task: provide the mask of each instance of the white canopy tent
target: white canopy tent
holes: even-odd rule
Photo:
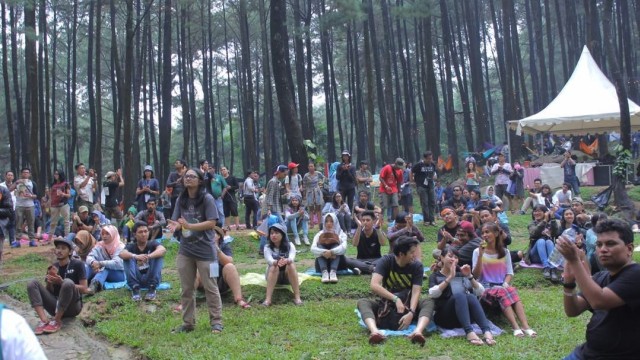
[[[608,132],[615,130],[620,132],[620,110],[616,90],[614,86],[602,72],[592,57],[587,47],[584,46],[581,56],[572,75],[556,98],[544,109],[538,113],[520,120],[509,121],[510,128],[515,129],[517,135],[543,133],[547,132],[570,135],[579,135]],[[640,129],[640,106],[628,99],[632,130]]]

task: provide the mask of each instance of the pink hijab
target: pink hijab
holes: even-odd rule
[[[104,240],[98,242],[95,246],[103,248],[107,252],[110,257],[113,257],[118,249],[122,249],[126,246],[121,242],[120,236],[116,227],[112,225],[107,225],[102,228],[102,231],[105,231],[109,233],[112,240],[108,243]]]

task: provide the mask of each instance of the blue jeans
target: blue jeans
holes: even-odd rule
[[[214,201],[218,214],[218,218],[217,225],[223,228],[225,219],[224,214],[223,201],[222,197],[218,197],[220,198],[214,199]]]
[[[297,239],[299,238],[298,225],[298,218],[293,218],[289,220],[287,220],[287,227],[292,231],[295,238]],[[303,233],[304,238],[308,238],[308,219],[305,217],[303,217],[300,222],[301,222],[301,225]]]
[[[575,195],[580,195],[580,190],[579,181],[576,175],[571,177],[565,177],[564,181],[568,183],[571,185],[572,195],[577,196]]]
[[[149,259],[149,266],[146,273],[141,273],[138,267],[137,261],[132,259],[127,260],[123,260],[127,279],[127,284],[132,290],[134,287],[143,288],[157,287],[161,281],[161,270],[162,272],[164,257],[153,259]]]
[[[91,275],[86,277],[92,281],[96,281],[103,286],[105,282],[120,282],[125,281],[125,274],[124,270],[116,270],[104,268],[101,272],[95,273],[91,270],[90,271]]]
[[[434,319],[436,323],[445,328],[456,328],[462,326],[467,334],[473,330],[471,323],[474,322],[480,327],[483,333],[490,330],[489,323],[478,299],[474,294],[461,293],[453,295],[441,306],[436,310]]]
[[[576,354],[576,350],[574,349],[571,353],[564,358],[564,360],[580,360],[580,357]]]
[[[336,256],[336,257],[332,259],[328,259],[322,256],[320,256],[316,258],[318,262],[318,265],[321,271],[333,270],[336,271],[340,262],[341,256]]]
[[[534,245],[530,250],[530,259],[532,263],[538,263],[542,264],[545,268],[552,267],[549,263],[548,259],[553,250],[555,246],[552,240],[548,239],[541,238],[536,241]]]

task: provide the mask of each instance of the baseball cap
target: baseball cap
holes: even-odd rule
[[[151,165],[147,165],[144,167],[144,171],[142,172],[146,171],[150,171],[153,172],[153,169]]]
[[[110,171],[105,174],[105,178],[107,178],[107,179],[115,175],[116,175],[116,173],[112,171]]]
[[[461,221],[460,224],[460,229],[470,234],[474,234],[475,233],[475,229],[472,223],[468,221]]]
[[[343,150],[341,154],[342,155],[346,155],[351,156],[350,152],[346,150]]]
[[[75,234],[69,234],[67,237],[63,238],[60,237],[55,239],[54,242],[54,246],[56,246],[59,244],[63,244],[67,245],[70,249],[71,250],[73,250],[75,246],[73,242],[73,238],[75,238]]]
[[[290,170],[295,168],[299,166],[299,164],[292,162],[291,161],[288,165],[288,169]]]
[[[78,213],[82,213],[87,212],[89,211],[88,207],[83,205],[78,208]]]
[[[275,171],[275,173],[281,172],[279,173],[285,172],[289,171],[288,170],[287,166],[283,165],[278,165]]]
[[[405,161],[401,158],[396,158],[395,163],[395,165],[401,167],[405,165]]]

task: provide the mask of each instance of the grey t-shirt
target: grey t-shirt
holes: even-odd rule
[[[35,206],[33,198],[28,197],[33,195],[34,191],[34,185],[31,180],[27,180],[23,183],[18,183],[15,190],[16,198],[16,204],[15,202],[16,207],[33,207]]]
[[[214,236],[214,230],[199,231],[187,230],[181,230],[179,254],[204,261],[215,261],[216,255],[213,242]],[[175,221],[182,217],[190,223],[198,223],[210,220],[217,220],[219,216],[215,204],[213,196],[207,193],[201,203],[196,206],[196,199],[189,198],[185,207],[180,205],[181,198],[178,199],[171,219]],[[188,192],[184,192],[182,196],[188,196]]]

